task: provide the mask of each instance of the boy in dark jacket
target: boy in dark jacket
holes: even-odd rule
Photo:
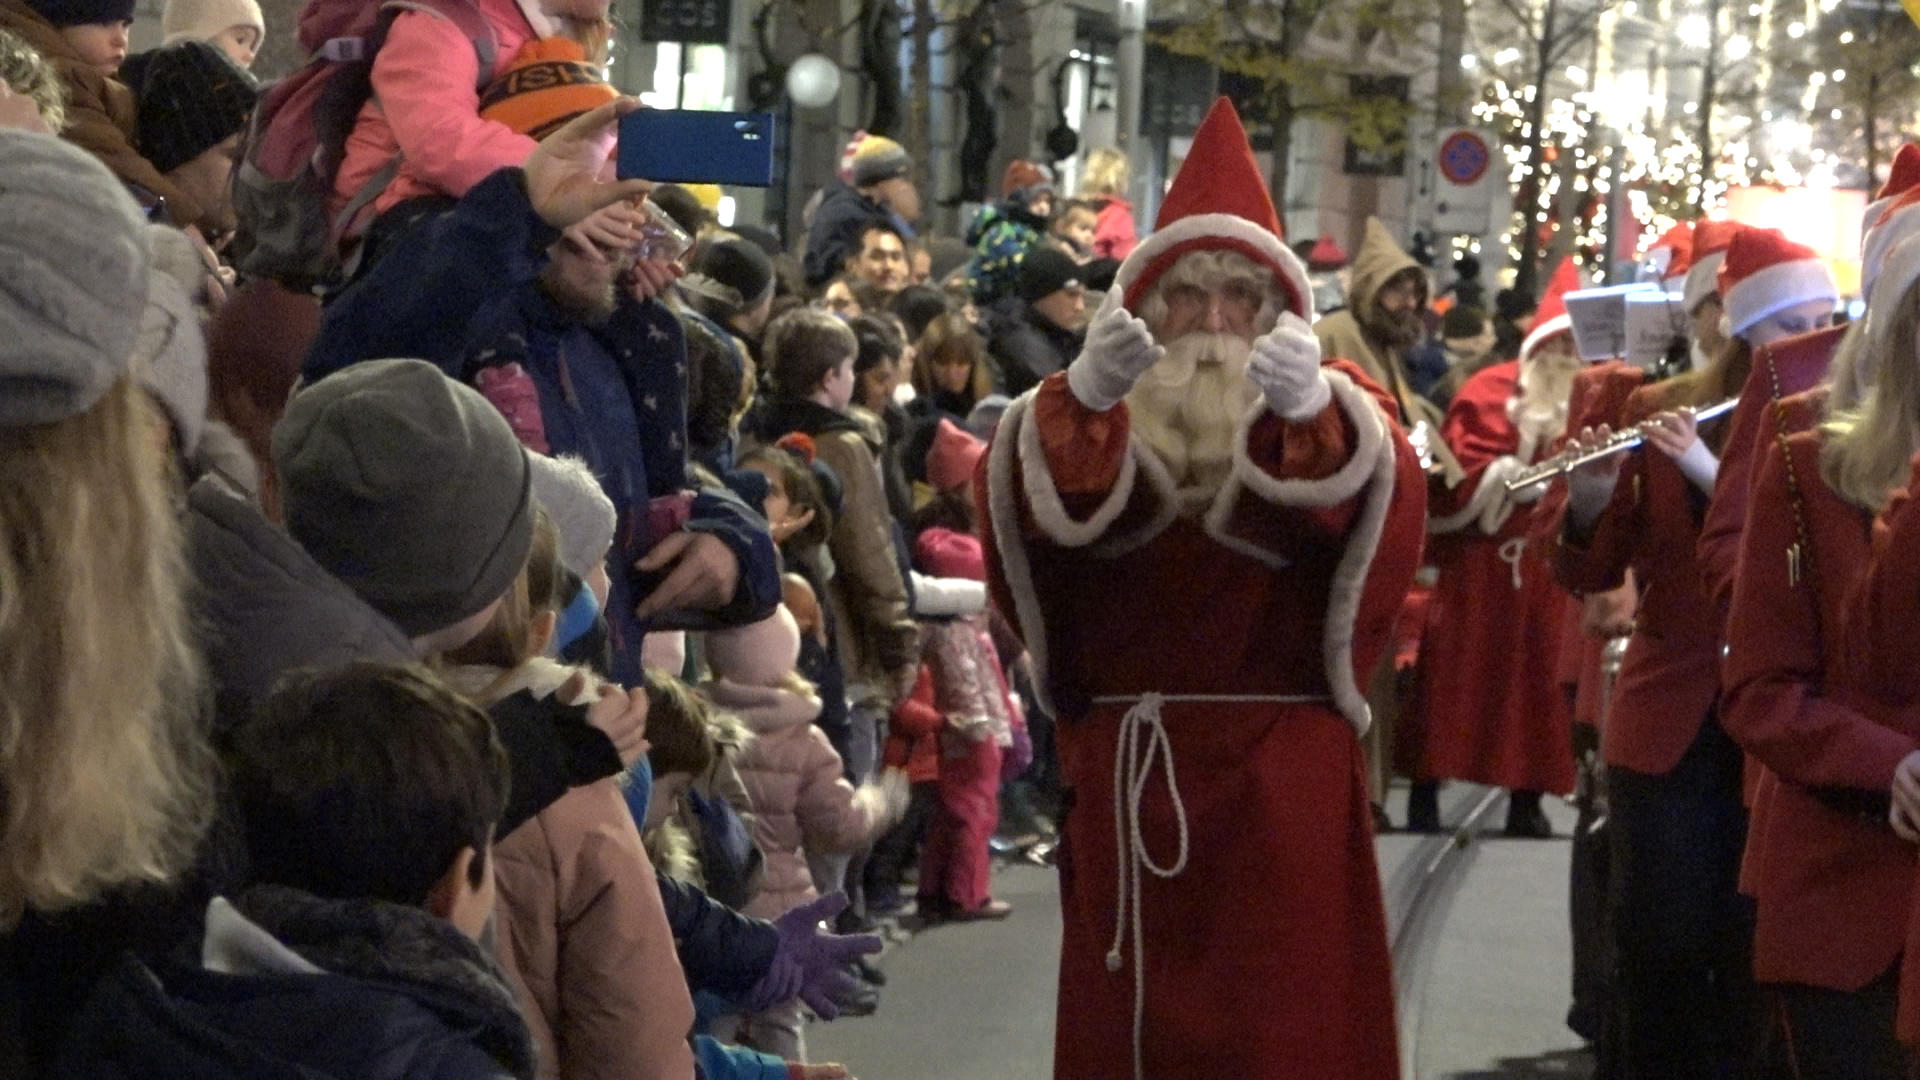
[[[492,836],[507,797],[507,763],[487,716],[420,667],[356,664],[332,672],[292,675],[236,734],[230,764],[258,883],[231,903],[218,898],[209,906],[201,966],[186,970],[127,968],[100,990],[79,1022],[70,1057],[58,1071],[70,1076],[335,1077],[368,1080],[461,1080],[534,1076],[534,1047],[502,974],[480,939],[493,909]]]

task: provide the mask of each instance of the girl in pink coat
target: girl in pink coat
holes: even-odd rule
[[[907,804],[906,774],[894,768],[883,772],[880,780],[856,789],[844,779],[843,761],[814,722],[823,705],[813,689],[795,670],[800,648],[800,631],[790,611],[782,604],[769,618],[743,628],[709,633],[705,640],[706,658],[714,677],[700,689],[716,706],[736,714],[754,735],[735,762],[755,808],[754,838],[765,857],[761,891],[746,908],[747,914],[772,919],[817,897],[807,860],[808,855],[848,853],[863,847],[898,819]],[[805,1060],[799,1001],[790,1001],[772,1010],[743,1017],[735,1037],[744,1045],[797,1062]]]

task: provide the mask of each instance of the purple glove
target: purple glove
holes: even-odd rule
[[[1030,733],[1024,724],[1016,724],[1012,730],[1012,745],[1003,752],[1000,782],[1005,783],[1018,779],[1025,774],[1032,763],[1034,751]]]
[[[820,925],[831,920],[849,905],[844,892],[836,892],[784,913],[775,922],[779,942],[767,974],[742,1004],[748,1011],[762,1011],[773,1004],[799,997],[821,1020],[833,1020],[839,1015],[838,999],[856,989],[858,982],[848,968],[858,956],[880,952],[884,944],[876,934],[837,935]]]

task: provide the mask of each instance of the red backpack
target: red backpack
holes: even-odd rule
[[[313,58],[305,66],[272,86],[259,100],[245,133],[233,181],[233,202],[241,232],[252,244],[240,263],[242,271],[305,290],[335,284],[351,274],[351,251],[371,220],[371,205],[399,173],[402,157],[398,153],[368,180],[337,215],[328,210],[347,138],[371,92],[372,63],[395,17],[406,11],[420,11],[448,19],[471,40],[479,62],[477,93],[491,81],[498,50],[496,34],[473,0],[308,0],[299,17],[299,37]]]

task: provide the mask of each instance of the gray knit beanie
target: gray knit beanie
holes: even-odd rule
[[[558,535],[560,559],[569,571],[585,580],[596,567],[604,567],[615,537],[617,520],[615,508],[586,462],[574,456],[550,457],[536,453],[529,453],[533,496],[550,518]]]
[[[446,378],[437,368],[420,360],[379,360],[354,365],[295,395],[271,440],[283,496],[287,528],[316,561],[414,638],[458,624],[504,596],[526,565],[533,534],[528,458],[504,419],[477,391]]]
[[[127,372],[148,291],[150,245],[140,213],[122,185],[93,156],[56,137],[0,128],[0,426],[49,424],[86,412]]]
[[[197,451],[207,416],[209,392],[207,347],[199,314],[182,283],[156,266],[151,276],[147,299],[134,349],[134,373],[140,383],[164,409],[173,426],[183,452],[190,457]]]

